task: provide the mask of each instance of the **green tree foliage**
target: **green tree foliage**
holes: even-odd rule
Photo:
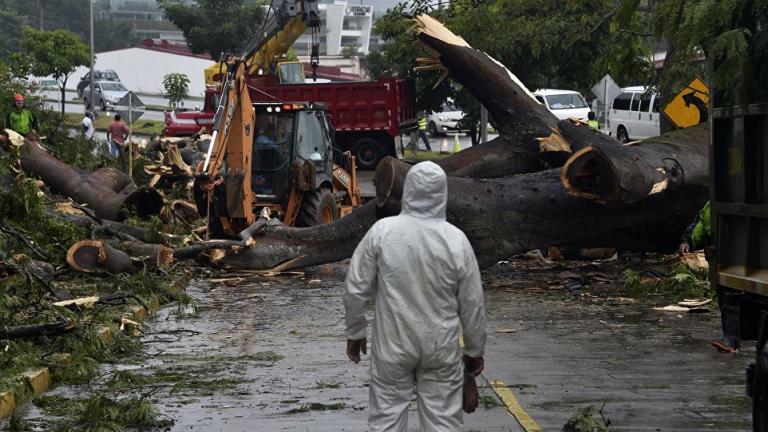
[[[163,84],[166,96],[168,98],[170,105],[175,107],[180,102],[189,95],[189,79],[185,74],[179,73],[171,73],[164,76],[163,80]]]
[[[765,83],[768,78],[768,0],[668,0],[656,2],[655,14],[657,18],[654,30],[655,35],[668,41],[669,45],[667,60],[659,82],[662,92],[668,94],[676,91],[690,80],[693,75],[706,76],[706,59],[712,62],[713,67],[710,79],[712,86],[718,90],[718,99],[723,98],[722,103],[737,104],[755,101],[768,101],[768,87]]]
[[[37,29],[49,30],[66,29],[76,34],[86,43],[90,40],[89,25],[89,6],[87,0],[40,0],[38,9],[38,2],[31,0],[0,0],[0,15],[2,19],[4,30],[4,40],[0,41],[0,60],[8,60],[9,56],[5,55],[3,44],[9,45],[12,52],[20,48],[21,28],[25,24]],[[94,43],[96,52],[108,51],[127,47],[139,41],[133,29],[133,22],[109,19],[104,19],[94,16]],[[13,14],[23,20],[20,26]],[[42,8],[42,24],[40,14]]]
[[[265,12],[261,1],[233,0],[199,0],[194,4],[188,5],[169,0],[158,0],[158,4],[165,12],[166,17],[182,31],[193,53],[198,54],[209,54],[212,60],[218,61],[222,53],[237,53],[258,31],[264,18]]]
[[[22,47],[24,54],[29,60],[31,74],[39,77],[52,76],[57,80],[61,94],[61,115],[64,116],[65,90],[67,81],[72,72],[79,66],[90,64],[89,47],[82,43],[78,36],[66,30],[40,31],[28,27],[23,30]]]
[[[135,35],[133,24],[131,22],[109,19],[94,20],[94,48],[95,52],[102,52],[126,48],[134,45],[138,42],[140,42],[139,38]]]
[[[23,27],[27,25],[27,17],[18,14],[15,10],[7,8],[0,8],[0,20],[3,24],[3,36],[0,40],[0,60],[7,61],[10,59],[12,54],[19,51],[21,47],[21,37]]]
[[[360,55],[360,49],[359,45],[355,44],[347,46],[344,46],[341,51],[341,55],[345,58],[349,58],[356,57]]]
[[[25,105],[34,110],[36,114],[41,103],[40,99],[36,94],[38,89],[37,85],[26,80],[26,68],[13,68],[0,61],[0,119],[5,119],[8,112],[12,109],[13,97],[17,92],[25,96]],[[0,169],[0,176],[8,174]]]

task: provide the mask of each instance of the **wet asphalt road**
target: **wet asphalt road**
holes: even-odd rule
[[[523,411],[545,431],[558,431],[579,408],[595,406],[617,431],[751,431],[749,401],[744,392],[744,369],[754,355],[753,345],[748,344],[740,355],[717,354],[706,342],[718,336],[719,318],[715,313],[696,315],[653,311],[649,303],[622,297],[617,283],[570,291],[564,288],[560,274],[564,270],[584,275],[596,265],[580,263],[553,264],[527,260],[513,260],[484,271],[489,334],[481,392],[489,401],[502,402],[487,385],[490,380],[500,380],[516,397]],[[144,341],[148,356],[141,362],[106,367],[153,375],[175,371],[207,383],[196,387],[157,382],[163,388],[151,396],[160,413],[175,420],[172,431],[366,431],[369,357],[356,366],[346,359],[341,296],[346,262],[311,268],[301,275],[268,277],[228,270],[192,281],[187,289],[198,308],[167,306],[146,323]],[[484,409],[465,417],[466,431],[524,431],[503,405]],[[415,404],[411,404],[409,430],[418,431]],[[40,417],[40,412],[29,404],[21,413],[28,418]],[[612,272],[597,264],[597,269],[616,281],[620,267]],[[52,394],[70,394],[79,390],[59,387]],[[277,361],[264,360],[271,352],[283,357]]]
[[[718,319],[714,314],[691,316],[652,311],[648,305],[626,299],[567,292],[556,284],[556,270],[512,262],[484,272],[489,319],[486,367],[481,394],[500,402],[486,382],[497,378],[513,391],[524,411],[546,431],[558,430],[579,407],[599,407],[617,430],[668,431],[750,431],[749,401],[744,392],[744,370],[754,352],[748,348],[740,355],[717,354],[706,343],[717,335]],[[200,306],[197,318],[177,319],[170,308],[158,317],[151,331],[190,328],[202,333],[171,343],[151,343],[154,357],[170,354],[169,363],[178,362],[177,354],[190,362],[215,355],[236,358],[270,350],[285,357],[271,365],[247,360],[236,364],[227,373],[241,381],[239,385],[211,396],[190,398],[158,397],[159,409],[177,420],[173,430],[228,431],[268,430],[361,431],[366,429],[368,358],[358,365],[348,362],[344,352],[342,290],[344,263],[311,268],[304,276],[271,278],[239,276],[229,272],[223,277],[236,279],[193,282],[189,290]],[[465,417],[467,431],[517,431],[524,430],[502,405]],[[308,407],[313,403],[344,405],[340,410],[288,413]],[[409,430],[417,430],[417,416],[412,403]]]

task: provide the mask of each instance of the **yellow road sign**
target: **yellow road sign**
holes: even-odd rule
[[[672,99],[663,109],[664,114],[679,128],[686,128],[707,121],[708,117],[709,87],[699,78],[695,78]]]

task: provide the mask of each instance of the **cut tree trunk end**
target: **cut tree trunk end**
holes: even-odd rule
[[[94,240],[84,240],[73,245],[67,252],[66,260],[71,267],[78,271],[89,273],[101,271],[106,271],[110,273],[134,273],[139,270],[134,264],[130,256],[124,252],[114,248],[102,241]]]
[[[694,127],[672,132],[625,146],[593,145],[583,148],[571,156],[563,167],[561,179],[564,186],[571,194],[603,204],[631,204],[645,200],[648,196],[674,189],[683,188],[690,184],[702,186],[707,185],[708,173],[708,154],[709,136],[707,124],[701,124]]]

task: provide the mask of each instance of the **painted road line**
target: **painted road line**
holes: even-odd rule
[[[526,432],[542,432],[543,430],[539,424],[520,406],[512,391],[500,380],[496,379],[491,380],[491,387],[497,395],[504,403],[508,411],[518,422]]]

